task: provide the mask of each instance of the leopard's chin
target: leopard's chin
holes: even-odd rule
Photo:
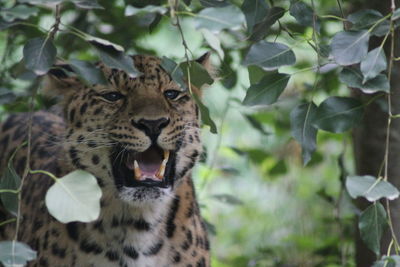
[[[157,191],[156,188],[168,188],[173,187],[174,182],[175,170],[176,154],[174,151],[164,150],[156,145],[149,146],[149,148],[142,152],[124,149],[122,146],[115,146],[110,155],[110,159],[114,181],[115,184],[118,190],[127,192],[131,188],[141,189],[138,191],[148,191],[148,193]]]

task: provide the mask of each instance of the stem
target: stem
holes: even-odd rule
[[[59,29],[59,26],[61,22],[60,4],[57,4],[55,8],[56,8],[55,13],[55,22],[52,27],[50,32],[49,35],[50,40],[54,40],[55,35]]]
[[[15,219],[17,218],[12,218],[7,220],[6,220],[0,223],[0,227],[6,224],[11,223],[17,220]]]

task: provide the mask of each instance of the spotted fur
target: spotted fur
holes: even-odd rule
[[[44,196],[52,181],[44,175],[28,175],[22,191],[22,219],[18,239],[29,244],[38,254],[37,260],[30,262],[28,266],[136,266],[143,267],[166,266],[201,267],[210,266],[208,237],[197,204],[190,172],[201,152],[198,111],[192,97],[184,91],[177,100],[165,99],[163,92],[169,89],[182,90],[161,67],[159,58],[148,56],[133,56],[135,67],[144,74],[136,78],[131,78],[124,72],[99,65],[108,80],[109,86],[96,85],[90,87],[59,70],[55,70],[47,79],[47,90],[55,95],[62,95],[61,108],[33,113],[32,122],[31,168],[49,171],[59,177],[77,169],[89,171],[95,176],[103,192],[100,217],[92,223],[75,222],[62,224],[49,215],[44,203]],[[132,122],[141,119],[155,119],[168,116],[170,123],[162,130],[157,142],[163,148],[176,151],[175,183],[171,188],[116,188],[112,175],[109,151],[117,144],[121,144],[128,150],[143,151],[149,147],[151,139]],[[0,127],[0,172],[4,172],[10,156],[27,137],[29,118],[28,114],[10,115]],[[21,176],[26,164],[27,146],[18,150],[12,164]],[[11,223],[0,227],[0,240],[9,240],[14,236],[15,224]],[[112,104],[102,99],[101,95],[111,91],[117,91],[126,96]],[[11,217],[0,205],[0,222]]]

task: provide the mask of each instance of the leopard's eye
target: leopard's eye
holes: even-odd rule
[[[102,94],[101,96],[105,99],[109,101],[114,102],[118,100],[119,100],[125,96],[117,92],[110,92],[108,93]]]
[[[177,90],[166,90],[164,93],[165,97],[169,99],[173,100],[177,98],[181,92]]]

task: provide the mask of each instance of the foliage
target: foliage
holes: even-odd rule
[[[101,60],[110,67],[123,70],[133,77],[140,75],[127,55],[134,53],[156,54],[162,58],[162,66],[182,88],[188,90],[186,80],[197,87],[212,83],[212,79],[194,59],[213,49],[212,59],[218,70],[219,78],[206,92],[203,101],[196,97],[203,121],[215,135],[205,132],[203,137],[207,153],[196,172],[196,179],[204,214],[210,223],[216,225],[213,261],[215,266],[268,266],[295,265],[328,266],[353,265],[352,218],[358,217],[361,236],[371,250],[379,256],[379,241],[389,219],[378,199],[392,200],[398,197],[397,189],[378,173],[373,177],[349,176],[344,183],[343,173],[353,172],[351,154],[346,149],[349,132],[362,120],[364,108],[375,101],[384,99],[390,91],[389,74],[393,55],[385,55],[383,48],[398,23],[400,10],[383,15],[375,10],[361,10],[344,17],[336,1],[297,1],[231,0],[139,1],[135,0],[115,1],[20,0],[5,2],[0,11],[0,50],[2,55],[0,99],[0,115],[29,110],[28,100],[34,95],[34,109],[47,108],[50,102],[35,93],[43,77],[58,59],[68,63],[79,78],[88,84],[105,83],[104,78],[92,61]],[[349,197],[364,197],[373,203],[357,217]],[[4,185],[9,179],[12,167],[2,180],[1,190],[15,190],[1,193],[5,205],[4,197],[19,193],[17,181],[13,186]],[[376,94],[368,101],[353,97],[347,87],[369,94]],[[68,176],[56,181],[53,190],[65,183],[70,185],[72,192],[76,192],[77,181],[68,182]],[[98,211],[95,202],[101,197],[94,188],[94,201],[89,208],[95,214],[81,221],[93,220]],[[369,40],[381,36],[379,47],[373,47]],[[62,222],[67,222],[56,215],[59,203],[49,211]],[[398,260],[390,255],[375,264]],[[344,156],[350,163],[346,165],[340,163]]]

